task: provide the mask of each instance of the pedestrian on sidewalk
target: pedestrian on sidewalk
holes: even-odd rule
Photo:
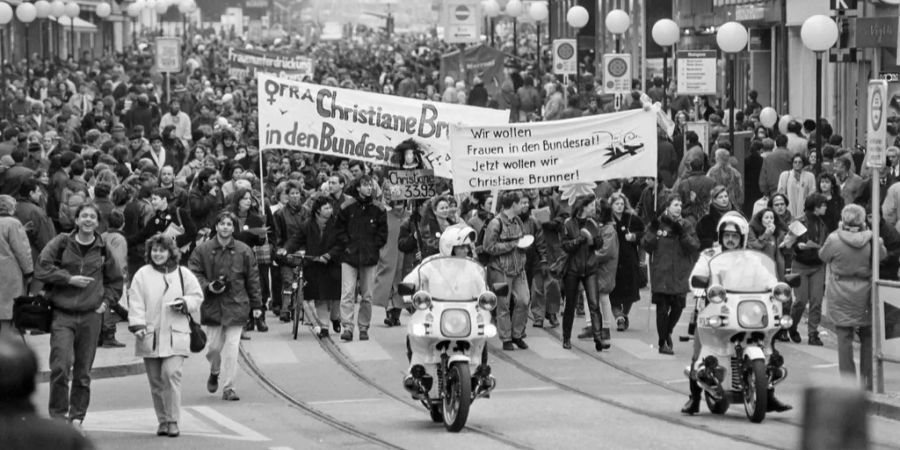
[[[233,238],[233,234],[239,219],[230,210],[218,213],[213,225],[216,231],[215,237],[199,245],[190,257],[188,267],[197,277],[205,297],[201,307],[201,323],[206,326],[208,347],[206,356],[210,364],[210,373],[207,384],[208,391],[213,394],[218,390],[220,372],[223,378],[223,400],[238,401],[239,397],[234,389],[241,332],[249,314],[258,317],[262,314],[262,303],[259,271],[252,249],[247,245]]]
[[[190,331],[188,314],[198,311],[203,300],[203,294],[196,276],[189,270],[179,266],[180,252],[173,238],[158,233],[146,242],[147,263],[134,274],[129,292],[129,330],[136,334],[135,355],[143,358],[150,386],[151,396],[158,421],[157,436],[177,437],[180,433],[178,426],[180,414],[182,364],[190,349]]]
[[[0,332],[11,327],[13,304],[13,299],[28,294],[28,285],[33,274],[33,263],[30,246],[25,228],[19,220],[14,216],[16,209],[16,201],[13,197],[6,195],[0,195]]]
[[[49,415],[53,418],[68,420],[79,431],[90,401],[90,373],[97,347],[101,326],[101,315],[117,302],[122,295],[123,276],[118,264],[110,253],[96,229],[99,223],[99,210],[92,204],[84,204],[78,207],[74,216],[76,229],[72,232],[60,234],[48,243],[40,254],[34,277],[50,288],[48,296],[54,308],[51,331]]]

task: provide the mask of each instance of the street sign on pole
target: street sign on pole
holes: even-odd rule
[[[577,68],[577,44],[575,39],[553,39],[553,73],[559,75],[575,75]]]
[[[458,44],[479,43],[481,40],[480,25],[482,22],[482,10],[477,0],[444,0],[445,13],[444,41],[453,44]]]
[[[603,89],[605,93],[620,94],[630,93],[632,85],[632,63],[631,54],[623,54],[614,53],[610,54],[604,54],[602,59],[603,67]]]
[[[870,80],[868,87],[867,130],[866,146],[867,158],[867,165],[871,168],[883,168],[885,164],[887,115],[887,80]]]
[[[182,68],[181,39],[176,37],[157,37],[155,42],[156,46],[155,62],[158,70],[163,73],[174,73],[181,72]]]
[[[679,95],[717,95],[717,50],[686,50],[676,52],[677,91]]]

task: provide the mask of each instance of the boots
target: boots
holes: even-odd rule
[[[266,332],[270,329],[269,328],[265,321],[265,314],[264,312],[261,316],[255,319],[256,327],[256,329],[260,332]]]
[[[699,413],[702,391],[702,389],[695,379],[690,379],[689,385],[691,394],[688,401],[680,411],[684,414],[692,415]]]
[[[603,350],[611,348],[611,343],[610,328],[602,328],[601,331],[600,344]]]
[[[813,331],[809,333],[808,340],[808,344],[812,346],[823,346],[823,343],[819,337],[819,333],[817,331]]]
[[[775,397],[774,393],[774,389],[769,389],[767,393],[767,412],[783,412],[791,410],[792,406],[781,402]]]

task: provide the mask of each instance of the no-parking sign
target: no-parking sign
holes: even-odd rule
[[[604,54],[602,59],[603,65],[603,89],[605,93],[612,94],[617,94],[630,93],[632,84],[632,63],[630,54]]]
[[[553,65],[552,70],[554,74],[561,75],[575,75],[577,68],[577,44],[575,39],[553,39]]]
[[[881,169],[885,166],[886,148],[887,104],[887,81],[883,80],[870,80],[868,87],[867,132],[866,144],[867,156],[866,158],[868,167]]]
[[[478,1],[468,0],[445,0],[445,10],[444,14],[446,19],[444,30],[444,41],[448,43],[478,43],[481,41],[480,30],[480,24],[482,23],[481,8]]]

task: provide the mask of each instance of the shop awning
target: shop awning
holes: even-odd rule
[[[90,33],[94,33],[97,31],[97,27],[92,23],[84,20],[80,18],[74,18],[74,24],[72,23],[70,18],[66,17],[60,17],[56,19],[58,23],[65,27],[65,30],[68,31],[71,25],[74,25],[74,29],[77,32],[82,33],[86,32]]]

